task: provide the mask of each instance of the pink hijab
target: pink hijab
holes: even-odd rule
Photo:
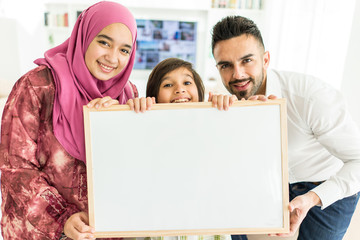
[[[60,45],[45,52],[45,58],[35,59],[35,63],[39,65],[45,65],[51,69],[56,87],[53,111],[53,128],[54,134],[57,139],[69,154],[75,158],[86,162],[85,153],[83,114],[82,107],[95,98],[101,98],[107,96],[119,100],[120,104],[125,104],[128,99],[132,98],[132,89],[128,83],[128,79],[133,67],[135,57],[137,29],[135,19],[128,9],[117,3],[105,1],[94,4],[86,9],[77,19],[70,38]],[[122,23],[127,26],[132,34],[133,46],[129,61],[121,73],[111,79],[104,81],[99,80],[92,76],[87,67],[84,59],[87,48],[97,34],[105,27],[113,23]]]

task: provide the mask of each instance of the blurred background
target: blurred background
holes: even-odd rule
[[[118,2],[129,8],[137,20],[138,30],[138,46],[135,66],[130,79],[138,87],[140,96],[145,96],[146,81],[151,70],[160,60],[169,57],[178,57],[193,63],[204,82],[207,91],[226,93],[216,68],[211,51],[211,29],[216,22],[227,15],[240,15],[248,17],[255,21],[262,32],[266,49],[271,52],[270,68],[306,73],[318,77],[332,85],[344,94],[353,117],[360,127],[360,109],[357,97],[360,86],[360,46],[360,1],[352,0],[189,0],[176,1],[163,0],[119,0]],[[26,72],[35,67],[34,60],[42,56],[46,50],[63,42],[69,37],[77,17],[82,11],[97,1],[87,0],[0,0],[0,117],[7,96],[16,80]]]
[[[180,57],[193,63],[203,79],[207,90],[224,92],[211,52],[211,27],[225,15],[242,15],[253,19],[258,25],[262,32],[266,48],[271,55],[270,68],[301,72],[317,76],[342,91],[346,95],[353,116],[360,126],[360,109],[357,105],[355,90],[360,86],[360,48],[356,46],[360,39],[360,2],[355,0],[196,0],[171,1],[167,0],[122,0],[118,1],[129,8],[137,20],[139,32],[137,59],[131,79],[139,88],[140,96],[144,96],[147,78],[153,66],[159,61],[167,57]],[[36,0],[32,1],[20,0],[0,0],[0,27],[1,31],[0,46],[0,73],[1,93],[7,91],[20,76],[36,66],[32,62],[43,55],[44,51],[62,42],[68,38],[79,13],[90,5],[98,1],[86,0]]]

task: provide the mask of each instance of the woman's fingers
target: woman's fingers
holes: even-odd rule
[[[108,96],[101,98],[97,98],[90,101],[87,105],[87,107],[91,108],[95,107],[93,108],[99,109],[103,107],[108,107],[112,105],[119,104],[119,101]]]
[[[91,239],[95,239],[93,233],[94,233],[94,229],[88,225],[88,217],[87,213],[83,212],[79,212],[72,215],[66,222],[64,228],[64,232],[66,235],[68,237],[75,240]]]

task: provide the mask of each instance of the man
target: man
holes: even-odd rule
[[[343,99],[340,93],[325,83],[313,77],[301,74],[268,70],[270,55],[265,49],[261,34],[254,22],[246,18],[238,16],[231,16],[223,19],[214,26],[212,38],[212,51],[224,85],[230,93],[234,94],[240,99],[256,95],[267,95],[272,94],[280,98],[286,98],[287,102],[288,126],[288,144],[290,209],[290,234],[274,234],[278,236],[291,236],[299,229],[298,239],[309,240],[337,240],[342,238],[347,229],[359,198],[360,184],[360,132],[348,113]],[[240,236],[243,240],[247,236]]]

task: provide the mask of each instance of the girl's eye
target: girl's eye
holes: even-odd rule
[[[166,88],[167,87],[171,87],[173,85],[171,84],[164,84],[166,85],[162,86]]]
[[[188,85],[193,84],[189,81],[187,81],[183,83],[185,84],[183,85]]]

